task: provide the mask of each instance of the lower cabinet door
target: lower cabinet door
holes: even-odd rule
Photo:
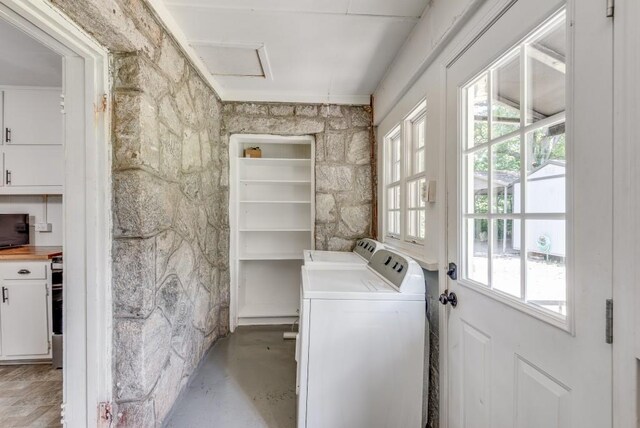
[[[49,339],[47,293],[47,281],[22,281],[3,281],[2,286],[2,294],[0,302],[0,318],[2,349],[3,357],[13,357],[47,355],[49,351]]]

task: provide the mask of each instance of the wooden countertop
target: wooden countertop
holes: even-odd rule
[[[53,258],[54,257],[62,255],[62,247],[50,246],[25,246],[16,248],[0,249],[0,261],[23,260],[40,260],[45,261]]]

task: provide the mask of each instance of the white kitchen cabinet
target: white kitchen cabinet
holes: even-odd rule
[[[4,91],[4,121],[3,140],[5,144],[18,145],[62,145],[62,129],[63,119],[60,111],[61,89],[46,89],[9,89]]]
[[[2,125],[2,132],[0,143],[2,175],[0,179],[0,195],[7,194],[62,194],[64,177],[63,116],[61,112],[61,88],[0,88],[1,103],[0,118]]]
[[[46,281],[10,280],[2,283],[2,302],[0,308],[0,321],[2,337],[1,344],[3,357],[11,359],[12,358],[30,356],[47,356],[49,352],[48,302],[48,287]]]
[[[50,349],[51,327],[51,271],[49,262],[23,261],[25,262],[0,262],[0,361],[49,359],[51,355]]]
[[[64,162],[62,146],[28,146],[24,147],[6,147],[4,153],[4,180],[7,192],[12,190],[8,188],[18,188],[42,186],[47,187],[58,186],[62,186],[64,178],[62,166]]]

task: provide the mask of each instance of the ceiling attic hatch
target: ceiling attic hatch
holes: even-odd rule
[[[215,76],[222,76],[243,77],[272,79],[271,73],[267,58],[265,46],[261,43],[251,44],[216,43],[208,42],[193,42],[191,45],[202,60],[211,74]]]

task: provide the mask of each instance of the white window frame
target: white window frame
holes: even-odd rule
[[[402,221],[402,186],[403,164],[402,135],[401,125],[394,127],[390,133],[385,137],[384,142],[385,145],[384,150],[385,154],[384,167],[384,224],[383,228],[385,238],[396,239],[401,239],[403,222]],[[397,187],[400,194],[400,205],[397,211],[400,217],[400,228],[399,233],[389,232],[389,216],[390,210],[389,191]],[[400,159],[396,160],[394,154],[394,142],[399,139],[400,149]],[[398,161],[400,164],[399,180],[393,180],[393,170]],[[393,209],[394,213],[397,210]]]
[[[408,235],[409,211],[423,210],[425,221],[424,228],[426,232],[426,202],[420,207],[409,207],[408,188],[409,184],[417,180],[424,179],[426,187],[427,165],[426,155],[427,151],[426,134],[427,110],[426,99],[423,99],[384,137],[383,158],[383,222],[382,233],[384,242],[417,257],[421,257],[425,247],[426,233],[424,238]],[[400,234],[390,233],[388,228],[389,214],[389,190],[398,186],[400,190]],[[391,142],[399,136],[400,138],[400,179],[392,182],[391,178],[393,158]],[[424,120],[424,127],[423,134],[425,138],[424,146],[418,150],[416,146],[416,139],[413,131],[414,123]],[[416,153],[423,157],[424,170],[414,173],[415,157]],[[426,189],[419,190],[423,193]]]
[[[520,138],[521,157],[527,150],[527,135],[541,129],[561,123],[568,123],[566,110],[557,114],[535,122],[527,123],[528,112],[526,84],[521,83],[521,120],[519,129],[496,138],[489,138],[487,142],[467,147],[466,143],[470,132],[466,113],[468,109],[467,90],[484,76],[490,76],[494,70],[511,57],[516,50],[520,50],[521,70],[521,80],[525,82],[527,42],[535,38],[560,19],[567,19],[564,7],[530,33],[520,42],[508,49],[496,60],[460,87],[459,108],[462,113],[459,132],[462,137],[459,141],[459,203],[458,222],[460,232],[458,236],[459,260],[461,261],[459,283],[512,306],[563,329],[569,330],[573,319],[572,294],[570,278],[571,256],[571,249],[568,244],[565,249],[566,289],[566,315],[560,314],[527,301],[526,278],[527,273],[526,254],[521,255],[521,297],[514,296],[491,287],[492,250],[488,250],[488,286],[467,277],[468,260],[467,247],[467,219],[488,219],[488,228],[489,242],[492,242],[492,219],[520,220],[520,240],[522,247],[526,249],[526,220],[564,220],[567,237],[570,230],[569,200],[571,176],[571,166],[569,153],[572,146],[572,140],[567,130],[566,137],[567,162],[566,179],[567,204],[564,213],[539,213],[526,211],[527,168],[525,162],[521,162],[520,178],[522,185],[520,207],[520,213],[504,213],[492,212],[493,195],[492,188],[492,165],[490,160],[488,175],[488,213],[467,213],[465,200],[468,196],[468,169],[465,165],[467,155],[486,149],[491,153],[491,147],[516,137]],[[490,80],[487,112],[491,113],[491,78]],[[488,118],[488,126],[491,130],[491,114]],[[571,89],[567,81],[567,90]]]

